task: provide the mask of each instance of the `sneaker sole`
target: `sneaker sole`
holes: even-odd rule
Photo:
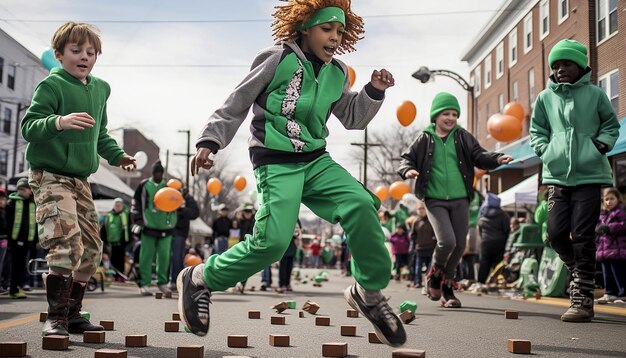
[[[195,332],[190,329],[191,325],[190,325],[184,312],[183,303],[183,276],[189,272],[191,272],[195,266],[189,266],[191,267],[184,268],[178,276],[176,282],[177,287],[177,291],[180,293],[178,299],[178,308],[179,314],[182,318],[185,323],[185,329],[191,333],[198,336],[204,336],[207,334],[201,331]]]
[[[367,318],[367,315],[364,314],[363,310],[361,310],[358,304],[354,301],[350,292],[351,286],[349,286],[344,292],[344,297],[348,303],[352,308],[360,313],[363,317]],[[394,347],[399,347],[404,344],[395,344],[397,345],[392,344],[386,339],[384,335],[377,327],[378,326],[371,324],[375,330],[376,334],[380,341],[389,346]]]

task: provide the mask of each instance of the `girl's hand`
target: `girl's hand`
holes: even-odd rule
[[[72,113],[65,116],[59,116],[59,127],[63,130],[72,130],[70,129],[79,130],[83,130],[86,128],[91,128],[95,125],[95,121],[88,113],[82,112],[80,113]]]
[[[134,171],[136,168],[136,160],[133,156],[125,155],[121,160],[119,165],[123,170],[128,171]]]
[[[413,179],[418,177],[419,176],[419,172],[418,171],[414,169],[410,169],[405,173],[405,177],[408,179]]]
[[[507,164],[512,161],[513,161],[513,158],[509,155],[502,155],[504,156],[500,156],[497,160],[498,164]]]
[[[371,83],[373,87],[381,91],[383,91],[390,87],[394,86],[395,82],[393,76],[390,72],[385,69],[381,69],[380,71],[374,70],[371,77]]]

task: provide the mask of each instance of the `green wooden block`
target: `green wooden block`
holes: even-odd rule
[[[325,279],[324,278],[320,276],[316,276],[314,280],[315,280],[315,282],[319,283],[325,281]]]
[[[302,279],[301,284],[307,284],[308,282],[308,280],[303,280]]]
[[[417,309],[417,304],[416,302],[407,300],[407,301],[402,302],[400,305],[400,312],[403,312],[407,310],[412,311],[410,312],[415,313]]]
[[[87,311],[80,311],[80,316],[88,320],[90,320],[90,313]]]
[[[296,309],[296,301],[294,300],[287,300],[289,301],[284,301],[288,304],[288,308],[291,309]]]

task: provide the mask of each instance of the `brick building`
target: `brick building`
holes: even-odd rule
[[[575,39],[589,48],[589,63],[592,70],[592,81],[604,89],[611,101],[619,120],[626,117],[626,102],[618,98],[626,98],[626,0],[506,0],[498,11],[489,21],[464,54],[462,60],[469,63],[471,81],[474,85],[473,98],[468,98],[469,110],[475,112],[474,120],[468,123],[468,127],[487,149],[503,151],[513,155],[516,161],[506,169],[498,170],[484,177],[483,186],[494,192],[500,192],[509,188],[523,179],[540,171],[540,162],[528,145],[528,125],[536,97],[546,86],[547,79],[551,73],[546,58],[554,45],[562,39]],[[504,105],[514,101],[520,102],[525,108],[526,118],[523,124],[522,138],[512,143],[501,143],[492,138],[487,131],[487,120],[491,115],[501,112]],[[626,154],[614,152],[611,157],[617,179],[626,177]]]

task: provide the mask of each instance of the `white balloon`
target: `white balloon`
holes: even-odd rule
[[[142,151],[138,151],[134,156],[134,157],[136,161],[137,170],[139,170],[143,169],[146,165],[148,161],[148,157],[146,153]]]
[[[413,193],[405,193],[400,201],[400,203],[401,203],[406,206],[409,210],[410,211],[416,211],[419,200]]]

